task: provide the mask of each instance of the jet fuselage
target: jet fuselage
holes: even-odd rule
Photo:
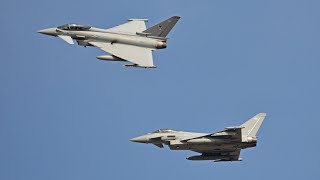
[[[201,136],[207,135],[204,133],[195,133],[191,132],[175,131],[177,132],[163,133],[152,133],[144,135],[131,139],[131,141],[135,142],[157,144],[163,144],[168,145],[171,150],[189,150],[196,151],[200,150],[209,152],[212,151],[223,150],[235,148],[239,148],[243,149],[251,147],[255,147],[257,142],[256,139],[245,142],[224,138],[214,137],[202,137]],[[185,141],[184,139],[191,139]],[[201,137],[199,138],[195,138],[193,137]]]
[[[129,64],[125,64],[126,67],[151,68],[157,68],[154,64],[152,52],[158,49],[163,49],[167,47],[167,36],[180,18],[179,16],[173,16],[151,27],[146,28],[147,19],[129,19],[127,22],[108,29],[97,28],[86,25],[74,23],[69,23],[53,28],[44,29],[37,32],[47,35],[55,36],[60,38],[69,44],[74,44],[75,39],[80,46],[94,46],[109,54],[97,56],[98,59],[108,61],[126,61],[131,63]]]
[[[86,46],[92,46],[89,44],[85,42],[92,41],[104,42],[124,44],[131,45],[148,48],[155,50],[156,49],[162,49],[166,48],[166,40],[164,39],[159,39],[141,36],[139,35],[121,33],[109,32],[105,30],[93,27],[88,30],[84,31],[68,30],[64,30],[57,28],[50,28],[38,31],[41,33],[49,35],[56,36],[60,35],[69,36],[73,39],[77,40],[79,45]]]
[[[241,125],[240,126],[226,127],[224,130],[212,133],[195,133],[191,132],[177,131],[170,129],[162,129],[131,139],[131,141],[141,143],[148,143],[153,144],[163,149],[163,144],[167,145],[172,150],[189,150],[197,152],[202,154],[201,155],[193,156],[186,158],[189,160],[203,160],[226,161],[241,161],[240,154],[241,149],[244,149],[254,147],[257,145],[257,137],[256,135],[262,123],[266,116],[266,113],[259,113],[254,116]]]

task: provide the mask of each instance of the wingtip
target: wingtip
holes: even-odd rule
[[[262,112],[257,115],[262,116],[264,116],[264,118],[267,114],[264,112]]]

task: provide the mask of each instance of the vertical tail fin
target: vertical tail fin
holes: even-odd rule
[[[172,28],[173,28],[180,18],[181,17],[175,16],[172,17],[162,22],[151,27],[144,31],[142,32],[150,34],[150,36],[162,37],[166,37],[168,35]]]
[[[259,113],[247,121],[243,124],[241,126],[243,127],[242,131],[242,135],[244,136],[251,137],[257,136],[256,135],[262,123],[266,116],[266,113]]]

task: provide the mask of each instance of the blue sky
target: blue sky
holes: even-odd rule
[[[1,37],[0,84],[0,180],[35,180],[138,179],[232,179],[237,178],[244,179],[313,179],[319,176],[319,132],[320,70],[319,1],[278,0],[262,1],[247,0],[241,1],[173,1],[169,0],[155,1],[67,1],[47,1],[33,0],[27,1],[3,0],[0,7]],[[173,15],[178,15],[182,17],[169,36],[168,48],[154,53],[154,59],[158,69],[130,69],[122,67],[121,63],[99,61],[94,57],[105,54],[101,50],[89,47],[71,46],[59,39],[38,34],[37,30],[60,25],[69,22],[77,22],[103,28],[108,28],[123,23],[129,18],[149,18],[149,26]],[[130,138],[161,128],[170,128],[200,132],[214,132],[228,126],[239,125],[258,112],[267,112],[267,117],[259,132],[259,142],[256,148],[243,150],[241,156],[245,161],[230,163],[193,162],[184,159],[196,153],[184,151],[171,151],[153,146],[129,142]]]

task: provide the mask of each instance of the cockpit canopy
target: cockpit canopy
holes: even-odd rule
[[[89,30],[91,27],[86,25],[84,25],[73,23],[68,23],[70,24],[66,24],[58,27],[58,29],[65,30],[81,31]]]
[[[151,133],[162,133],[175,132],[175,130],[169,129],[161,129],[157,130]]]

